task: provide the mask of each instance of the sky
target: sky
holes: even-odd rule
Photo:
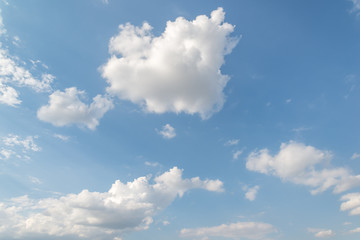
[[[52,0],[0,0],[0,239],[23,239],[170,240],[281,240],[324,239],[359,240],[360,232],[360,0],[241,0],[155,1],[135,0],[80,0],[74,1]]]

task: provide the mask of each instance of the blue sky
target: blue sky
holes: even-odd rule
[[[92,0],[86,1],[2,0],[0,17],[0,239],[106,239],[119,240],[152,239],[156,240],[181,239],[203,240],[242,239],[358,239],[360,232],[360,112],[360,2],[356,0],[314,0],[168,1],[139,1]]]

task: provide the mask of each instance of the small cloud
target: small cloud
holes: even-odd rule
[[[230,140],[229,140],[223,145],[228,146],[233,146],[238,144],[239,143],[239,139],[232,139]]]
[[[289,98],[288,100],[287,98],[285,102],[288,104],[292,102],[292,99]]]
[[[233,154],[233,159],[236,160],[237,160],[239,156],[243,153],[243,150],[238,150],[234,153]]]
[[[358,153],[354,153],[351,158],[352,160],[359,159],[360,159],[360,154]]]
[[[55,134],[53,135],[56,139],[57,138],[63,141],[68,141],[70,138],[71,137],[59,134]]]
[[[170,222],[165,220],[164,222],[163,220],[163,225],[166,226],[170,224]]]
[[[349,233],[360,233],[360,227],[354,229],[349,231]]]
[[[256,198],[256,196],[260,187],[257,185],[251,188],[245,187],[244,190],[248,191],[245,194],[245,198],[249,200],[250,201],[254,201]]]
[[[18,36],[14,36],[13,39],[12,43],[16,46],[19,46],[20,42],[20,38]]]
[[[35,177],[31,176],[29,176],[29,179],[32,183],[37,184],[42,184],[42,181],[39,179]]]
[[[351,225],[353,223],[349,222],[344,222],[343,225]]]
[[[150,162],[146,161],[145,164],[145,165],[155,167],[161,165],[157,162]]]
[[[167,125],[164,125],[160,131],[156,129],[155,129],[158,133],[159,134],[163,136],[163,138],[167,139],[171,139],[175,137],[176,135],[175,129],[169,124],[165,124]]]
[[[323,238],[335,236],[335,232],[331,231],[333,230],[327,229],[320,229],[308,228],[308,230],[310,233],[314,233],[314,236],[318,238]]]
[[[311,128],[307,127],[301,127],[297,128],[294,128],[290,131],[292,131],[298,134],[303,132],[306,131],[311,130]]]

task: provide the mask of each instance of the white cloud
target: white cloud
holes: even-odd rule
[[[166,220],[164,222],[163,220],[163,225],[166,226],[170,224],[170,222]]]
[[[313,235],[318,238],[322,238],[331,237],[337,235],[332,230],[324,229],[317,229],[309,228],[308,231],[315,234]]]
[[[238,223],[227,224],[223,224],[218,226],[210,227],[199,228],[189,229],[182,229],[180,233],[182,237],[221,237],[235,239],[263,239],[269,234],[277,232],[276,228],[270,224],[258,222],[236,222]]]
[[[238,144],[240,140],[238,139],[230,139],[232,140],[228,140],[225,144],[225,146],[233,146]]]
[[[66,142],[67,141],[71,138],[68,136],[63,135],[59,134],[55,134],[53,135],[54,137]]]
[[[165,124],[167,125],[164,125],[160,131],[156,129],[156,130],[159,134],[163,136],[163,138],[170,139],[175,137],[176,135],[175,129],[169,124]]]
[[[245,198],[249,200],[250,201],[254,201],[256,198],[256,196],[260,187],[257,185],[251,188],[246,188]]]
[[[155,167],[161,165],[157,162],[151,162],[147,161],[146,160],[145,165]]]
[[[360,227],[353,229],[348,232],[350,233],[360,233]]]
[[[41,150],[41,149],[34,141],[34,139],[39,138],[36,136],[28,136],[25,138],[21,138],[20,136],[12,134],[7,135],[9,136],[3,137],[2,136],[2,141],[4,144],[4,145],[13,147],[15,146],[19,146],[25,149],[26,150],[31,150],[37,152]]]
[[[343,202],[340,207],[341,211],[350,211],[349,214],[352,215],[360,215],[360,193],[348,193],[350,194],[343,195],[340,200],[343,201]]]
[[[44,73],[37,77],[33,76],[33,75],[29,70],[25,68],[24,64],[15,56],[10,55],[7,49],[0,42],[0,104],[5,104],[13,107],[21,103],[17,89],[14,87],[27,87],[32,89],[38,92],[46,92],[51,91],[51,84],[55,78],[53,75]],[[0,35],[4,35],[7,32],[0,14]],[[20,41],[19,37],[15,36],[13,38],[13,44],[18,45]]]
[[[352,160],[359,159],[360,159],[360,154],[358,153],[354,153],[351,158]]]
[[[17,91],[12,87],[5,85],[4,84],[0,82],[0,103],[10,105],[8,106],[13,106],[13,107],[21,103],[21,100],[19,99],[19,95]]]
[[[78,90],[74,87],[65,89],[65,93],[58,90],[53,93],[49,96],[49,100],[48,105],[43,106],[38,110],[37,115],[40,120],[48,122],[56,126],[64,126],[68,125],[75,124],[88,127],[90,129],[94,130],[99,123],[99,121],[107,111],[113,108],[113,104],[111,99],[98,95],[93,98],[93,102],[89,105],[83,102],[80,98],[83,98],[86,92]]]
[[[30,72],[30,71],[21,66],[16,60],[15,58],[10,55],[7,50],[0,48],[0,75],[2,84],[10,84],[15,85],[21,87],[28,87],[38,92],[46,92],[51,91],[51,84],[55,77],[50,74],[42,74],[40,80],[34,77]]]
[[[238,158],[243,152],[243,150],[239,150],[234,153],[233,154],[233,158],[234,160],[238,159]]]
[[[78,194],[70,194],[57,198],[47,198],[39,200],[33,200],[26,197],[14,199],[8,203],[0,203],[0,238],[13,239],[17,238],[24,239],[33,237],[35,239],[42,237],[69,237],[72,239],[109,239],[117,237],[120,238],[123,232],[136,231],[147,229],[153,221],[152,217],[173,202],[177,196],[181,197],[186,191],[197,188],[205,189],[211,191],[219,192],[223,191],[222,182],[218,180],[201,180],[197,177],[190,179],[182,179],[182,170],[175,167],[159,176],[154,178],[154,183],[149,183],[150,177],[140,177],[131,182],[123,183],[118,180],[114,183],[108,192],[91,192],[84,190]]]
[[[287,98],[285,102],[288,104],[292,102],[292,99],[289,98],[288,100]]]
[[[349,169],[343,168],[329,168],[321,167],[321,165],[328,164],[332,157],[330,152],[317,149],[311,146],[307,146],[302,143],[291,141],[288,143],[281,143],[280,150],[276,155],[271,156],[268,149],[260,149],[262,150],[252,152],[247,159],[246,166],[248,170],[254,171],[278,177],[285,181],[289,181],[294,183],[308,186],[314,188],[311,192],[313,195],[324,191],[334,186],[334,193],[339,193],[360,185],[360,175],[352,175]]]
[[[166,112],[194,114],[198,113],[204,119],[208,118],[214,113],[219,111],[223,106],[225,99],[223,91],[229,79],[228,75],[222,75],[220,69],[224,62],[224,56],[230,53],[239,40],[228,36],[234,31],[234,26],[224,22],[225,13],[221,7],[212,12],[210,18],[204,15],[198,16],[193,22],[181,17],[177,18],[174,22],[168,21],[164,32],[158,37],[153,36],[151,32],[152,28],[147,22],[140,27],[135,27],[129,23],[119,26],[119,33],[110,39],[109,48],[111,58],[100,69],[103,76],[109,84],[107,91],[112,94],[117,95],[120,99],[127,100],[140,105],[147,111],[160,114]]]

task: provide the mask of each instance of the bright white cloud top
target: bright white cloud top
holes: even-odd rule
[[[167,124],[163,126],[161,130],[155,130],[162,136],[164,137],[162,138],[169,139],[174,138],[176,135],[175,128],[170,125],[171,124]]]
[[[106,239],[120,237],[122,233],[130,231],[146,230],[153,221],[152,217],[172,203],[177,196],[182,197],[184,193],[192,189],[204,189],[208,191],[219,192],[223,191],[223,183],[218,180],[202,180],[198,177],[187,179],[182,178],[182,170],[175,167],[159,176],[155,177],[154,183],[150,183],[150,177],[140,177],[131,182],[123,183],[118,180],[114,183],[108,192],[91,192],[84,190],[78,194],[71,194],[58,198],[48,198],[37,200],[30,199],[26,196],[15,198],[8,203],[0,203],[0,221],[1,225],[0,232],[3,237],[21,238],[25,236],[42,237],[60,237],[64,236],[76,238],[99,239]]]
[[[39,119],[43,121],[48,122],[56,126],[64,126],[73,124],[77,124],[81,126],[85,126],[92,130],[94,130],[98,125],[100,120],[107,111],[113,108],[112,100],[104,96],[98,95],[93,98],[93,101],[89,106],[80,99],[85,97],[85,91],[78,90],[74,87],[70,88],[66,88],[64,92],[58,90],[53,93],[49,96],[49,100],[48,105],[43,106],[38,110],[37,115]]]
[[[224,21],[225,13],[221,7],[212,12],[210,18],[204,15],[198,16],[193,22],[181,17],[177,18],[174,22],[168,21],[165,30],[160,36],[156,37],[151,33],[152,27],[146,22],[140,27],[136,27],[130,24],[120,25],[118,34],[110,39],[109,50],[111,57],[101,68],[102,75],[107,81],[109,85],[107,91],[123,100],[127,100],[140,105],[148,112],[160,113],[169,112],[194,114],[199,113],[203,119],[209,118],[214,113],[221,109],[225,100],[223,91],[229,79],[228,75],[223,75],[220,70],[224,62],[224,56],[230,53],[237,43],[239,39],[228,36],[234,31],[234,26]]]

